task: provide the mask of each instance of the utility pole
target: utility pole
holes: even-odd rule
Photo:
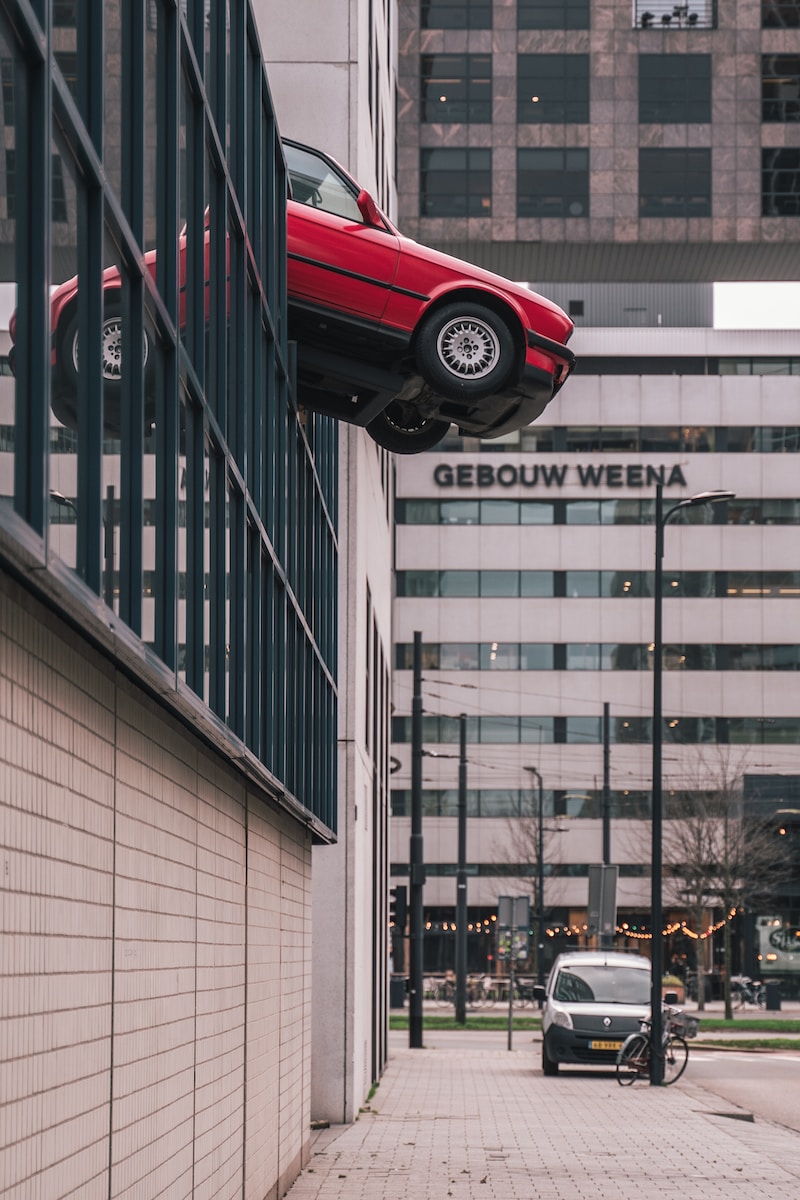
[[[602,805],[602,862],[604,866],[610,865],[611,856],[610,847],[610,704],[606,701],[603,706],[603,782]],[[606,932],[601,922],[598,941],[600,949],[610,949],[613,945],[613,931]]]
[[[455,1003],[455,1019],[457,1024],[466,1025],[467,941],[467,892],[466,859],[467,775],[466,742],[466,714],[461,714],[459,718],[460,730],[460,746],[458,786],[458,840],[455,961],[456,988]]]
[[[422,829],[422,717],[421,632],[415,630],[413,652],[411,802],[411,827],[409,861],[410,867],[410,892],[409,915],[410,919],[409,958],[409,1048],[423,1048],[423,939],[424,933],[423,910],[423,887],[425,880]]]

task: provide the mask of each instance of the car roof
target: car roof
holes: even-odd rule
[[[637,954],[630,954],[619,951],[590,950],[582,951],[569,951],[561,953],[554,962],[554,967],[568,966],[577,964],[598,965],[630,966],[639,969],[650,969],[650,960],[644,956]]]

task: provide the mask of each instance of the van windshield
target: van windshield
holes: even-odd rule
[[[562,967],[555,982],[553,998],[559,1002],[612,1003],[646,1005],[650,999],[650,972],[645,969],[622,965],[590,965],[576,964]]]

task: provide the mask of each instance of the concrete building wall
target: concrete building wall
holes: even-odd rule
[[[388,968],[388,718],[391,645],[393,467],[390,458],[362,430],[342,424],[339,429],[339,557],[340,603],[338,673],[339,687],[338,844],[316,848],[313,857],[313,968],[311,1105],[313,1118],[351,1122],[384,1066],[386,1051]],[[351,0],[297,0],[289,12],[274,0],[259,0],[253,5],[263,34],[263,48],[281,134],[327,151],[352,172],[391,216],[396,211],[394,169],[396,50],[396,4]]]
[[[348,168],[372,193],[391,218],[396,217],[396,187],[394,163],[397,38],[396,0],[375,4],[365,0],[296,0],[289,11],[276,0],[255,0],[253,5],[262,35],[264,53],[281,134],[326,151]]]
[[[267,806],[266,798],[10,577],[2,573],[0,583],[0,841],[2,846],[3,1004],[0,1020],[0,1176],[5,1197],[175,1197],[281,1197],[307,1158],[310,1098],[311,839],[297,822]]]
[[[393,473],[387,456],[359,429],[343,426],[340,432],[340,552],[342,591],[340,598],[339,651],[341,693],[339,735],[339,817],[337,845],[315,848],[313,860],[312,1114],[336,1122],[351,1122],[383,1067],[386,1052],[387,918],[388,863],[387,858],[388,792],[375,783],[386,773],[388,745],[388,706],[377,718],[385,733],[383,756],[365,735],[373,720],[372,703],[379,667],[368,650],[377,635],[383,649],[385,672],[389,667],[391,651],[391,557],[390,516]]]

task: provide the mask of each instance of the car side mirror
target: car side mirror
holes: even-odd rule
[[[544,985],[538,984],[534,984],[533,989],[533,996],[536,1001],[544,1001],[546,998],[546,989]]]
[[[366,224],[374,226],[380,226],[383,224],[381,215],[377,205],[371,195],[366,189],[362,189],[357,198],[357,204]]]

